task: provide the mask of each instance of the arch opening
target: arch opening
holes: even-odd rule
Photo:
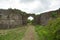
[[[34,21],[34,17],[30,16],[29,15],[28,20],[32,21],[33,19]]]
[[[30,16],[27,18],[27,22],[30,24],[32,24],[34,20],[34,17]]]

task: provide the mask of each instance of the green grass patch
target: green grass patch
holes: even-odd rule
[[[60,18],[55,19],[57,20],[49,21],[49,24],[45,26],[36,25],[36,27],[35,28],[37,33],[39,37],[39,40],[60,40],[60,35],[59,37],[60,34],[58,35],[57,36],[58,32],[56,35],[56,31],[60,30]]]
[[[0,30],[0,40],[21,40],[24,35],[25,31],[26,31],[27,27],[19,27],[17,28],[4,30]]]

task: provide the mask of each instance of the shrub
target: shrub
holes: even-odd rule
[[[36,26],[36,31],[38,34],[40,38],[39,40],[59,40],[60,39],[60,35],[59,37],[60,34],[58,34],[57,33],[58,30],[60,30],[60,18],[55,19],[57,20],[50,20],[48,24],[49,25],[43,26]],[[58,33],[59,33],[59,32],[58,31]]]
[[[53,17],[57,17],[57,12],[52,12],[51,15]]]
[[[60,37],[57,38],[56,36],[59,36],[60,34],[57,34],[60,32],[57,33],[58,30],[60,30],[60,18],[56,18],[58,19],[52,21],[52,19],[47,26],[49,30],[49,31],[51,34],[50,33],[51,37],[53,37],[53,40],[54,40],[57,39],[55,40],[60,39]],[[53,35],[54,36],[52,36],[52,35]]]

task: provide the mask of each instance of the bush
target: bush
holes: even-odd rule
[[[48,27],[50,28],[48,28],[51,34],[50,33],[51,37],[53,37],[53,40],[55,40],[60,39],[60,37],[58,37],[60,34],[59,35],[60,32],[56,32],[60,30],[60,18],[55,19],[57,20],[50,21],[48,25],[46,26]],[[52,36],[52,35],[53,35],[54,36]]]
[[[51,15],[53,17],[57,17],[57,12],[52,12]]]
[[[39,40],[59,40],[60,39],[60,35],[59,37],[60,34],[58,34],[57,33],[58,30],[60,30],[60,18],[55,19],[57,20],[50,20],[48,24],[49,25],[43,26],[36,26],[36,31],[38,34],[40,38]],[[58,31],[58,33],[59,33],[59,32]]]

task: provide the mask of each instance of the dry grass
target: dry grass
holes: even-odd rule
[[[25,25],[24,27],[20,27],[12,29],[10,29],[0,30],[0,40],[21,40],[21,39],[23,36],[27,28]]]

